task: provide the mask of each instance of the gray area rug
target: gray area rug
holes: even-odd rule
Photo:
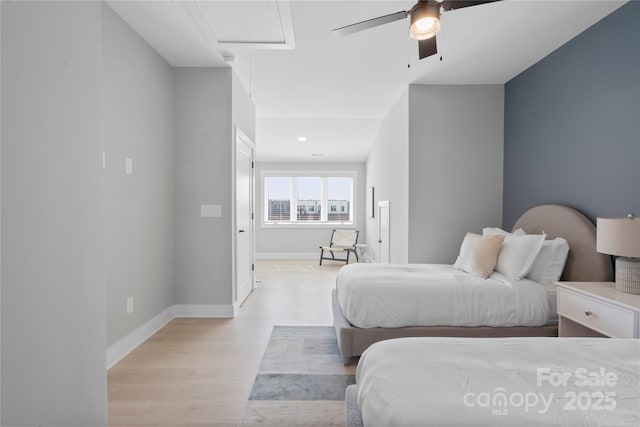
[[[344,399],[346,387],[355,383],[354,367],[344,367],[338,348],[334,328],[329,326],[275,326],[268,344],[249,398],[249,402],[241,425],[247,426],[252,425],[339,426],[344,425]]]

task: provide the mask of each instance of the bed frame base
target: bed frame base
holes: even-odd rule
[[[338,344],[345,366],[351,363],[352,357],[359,356],[372,344],[379,341],[396,338],[411,337],[466,337],[485,338],[508,337],[558,337],[558,325],[547,325],[536,327],[469,327],[435,326],[390,328],[358,328],[349,323],[343,314],[337,298],[337,289],[332,289],[332,307],[335,327]]]

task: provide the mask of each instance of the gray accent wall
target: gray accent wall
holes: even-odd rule
[[[2,82],[1,188],[2,280],[2,365],[1,370],[2,418],[0,422],[3,426],[24,425],[103,426],[107,423],[105,289],[103,285],[100,122],[100,69],[101,5],[97,2],[2,2]]]
[[[502,199],[503,129],[504,89],[502,85],[410,85],[409,90],[409,242],[408,247],[409,263],[454,263],[466,232],[480,232],[483,227],[500,225],[502,220]]]
[[[366,243],[365,226],[365,165],[361,163],[297,163],[257,162],[256,167],[256,234],[255,238],[256,246],[256,255],[263,258],[276,257],[283,254],[300,254],[297,256],[308,256],[312,254],[319,258],[319,246],[329,244],[333,228],[310,228],[306,227],[272,228],[266,227],[262,224],[264,211],[264,199],[262,178],[262,171],[268,170],[295,171],[325,170],[340,171],[353,171],[357,173],[354,192],[356,210],[355,215],[356,219],[355,225],[360,231],[358,243]]]
[[[506,84],[505,97],[504,226],[510,228],[519,216],[528,209],[539,204],[558,203],[571,206],[583,212],[592,220],[599,216],[622,216],[629,212],[640,213],[640,2],[630,2],[596,24]]]
[[[107,304],[107,345],[110,346],[173,304],[174,294],[173,241],[173,72],[168,63],[160,56],[109,7],[102,3],[101,138],[106,157],[106,167],[103,172],[104,238],[104,257]],[[134,297],[134,312],[126,315],[126,301],[127,297]],[[133,174],[125,174],[125,158],[133,159]]]
[[[376,206],[379,201],[389,200],[390,240],[390,263],[406,263],[408,259],[408,248],[409,220],[408,203],[409,181],[409,98],[408,89],[404,89],[382,121],[366,165],[366,188],[374,187],[374,201]],[[366,241],[371,243],[367,249],[367,253],[372,260],[377,261],[378,257],[378,220],[376,211],[376,217],[372,218],[366,217]]]

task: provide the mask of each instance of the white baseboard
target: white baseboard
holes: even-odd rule
[[[239,306],[238,304],[221,305],[208,305],[184,304],[182,305],[174,305],[166,309],[112,345],[107,348],[106,355],[107,370],[112,367],[173,319],[179,317],[227,318],[232,318],[236,316]]]
[[[236,307],[232,304],[227,305],[195,304],[178,304],[180,305],[173,305],[174,317],[192,317],[215,318],[234,318],[236,311]]]
[[[307,252],[294,252],[290,253],[278,252],[272,252],[256,253],[256,259],[272,260],[277,259],[319,259],[320,251],[311,253]]]
[[[165,310],[148,321],[112,345],[108,347],[106,352],[107,370],[112,367],[132,351],[163,327],[174,318],[172,307],[170,307]]]
[[[235,318],[241,306],[241,303],[237,302],[234,302],[232,306],[233,314],[233,316],[231,317]]]

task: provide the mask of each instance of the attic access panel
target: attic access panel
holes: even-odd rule
[[[276,1],[205,1],[198,0],[193,1],[205,22],[199,25],[206,25],[220,45],[232,45],[249,46],[265,48],[294,48],[293,26],[289,1],[280,0]]]

